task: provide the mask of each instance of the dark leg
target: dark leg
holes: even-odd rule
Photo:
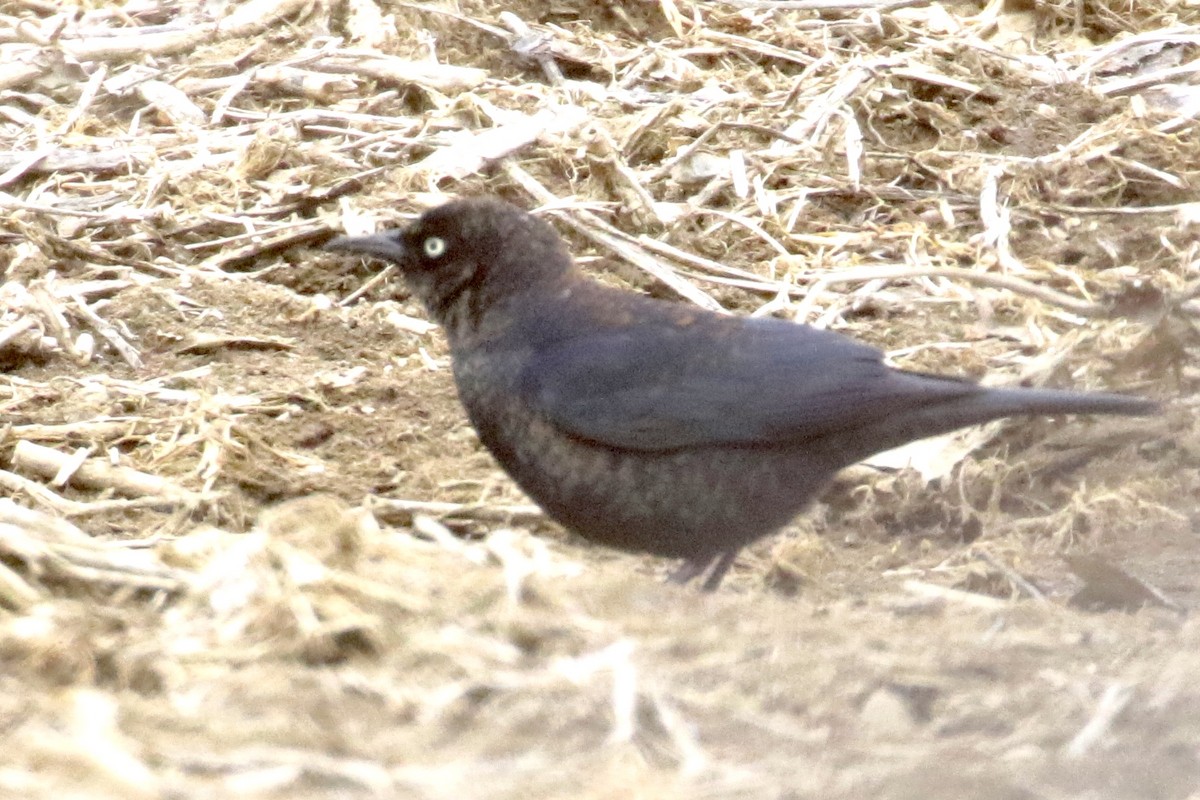
[[[714,560],[715,564],[712,569],[707,578],[702,585],[702,590],[708,592],[716,590],[722,581],[735,559],[738,551],[736,549],[724,551]]]
[[[715,559],[715,557],[703,557],[685,560],[668,576],[668,582],[679,585],[685,585],[693,579],[702,574]]]
[[[701,587],[703,591],[710,592],[715,590],[720,584],[736,557],[737,550],[730,550],[721,552],[712,556],[704,556],[685,560],[680,565],[668,578],[668,582],[683,586],[706,571],[710,572]]]

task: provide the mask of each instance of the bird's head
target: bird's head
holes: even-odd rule
[[[373,256],[397,265],[411,291],[422,302],[433,319],[447,328],[449,336],[466,335],[478,328],[484,316],[497,305],[532,292],[550,290],[575,274],[575,268],[561,238],[549,224],[503,201],[486,197],[450,202],[427,211],[408,227],[365,236],[336,238],[327,243],[324,249]]]

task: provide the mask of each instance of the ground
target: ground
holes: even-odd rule
[[[1199,148],[1191,74],[1198,12],[1188,3],[899,3],[800,9],[774,2],[297,2],[50,4],[26,0],[2,6],[0,365],[5,369],[0,521],[0,796],[36,798],[374,797],[1189,798],[1200,792],[1200,589],[1200,435],[1195,418]],[[495,193],[551,219],[589,274],[635,292],[818,324],[879,345],[896,365],[987,380],[1131,392],[1163,401],[1159,418],[1013,420],[850,469],[789,529],[745,551],[718,593],[664,584],[665,560],[591,547],[543,518],[483,450],[455,398],[446,343],[393,273],[318,249],[334,233],[395,225],[450,196]]]

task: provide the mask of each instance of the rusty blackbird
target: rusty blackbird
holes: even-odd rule
[[[707,572],[704,589],[716,589],[741,547],[777,530],[802,510],[838,470],[875,453],[915,440],[1007,416],[1068,413],[1146,415],[1158,409],[1154,402],[1132,396],[1025,388],[985,388],[971,381],[893,369],[883,363],[881,352],[833,332],[775,319],[728,316],[607,287],[582,275],[551,225],[498,199],[462,199],[429,210],[408,227],[367,236],[333,238],[326,249],[373,256],[398,265],[409,288],[447,333],[459,397],[482,442],[511,476],[553,519],[590,540],[614,547],[685,559],[672,577],[681,584]]]

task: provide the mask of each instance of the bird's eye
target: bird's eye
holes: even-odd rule
[[[431,258],[437,258],[443,255],[447,248],[445,240],[439,237],[433,236],[425,239],[423,243],[423,250],[426,257]]]

